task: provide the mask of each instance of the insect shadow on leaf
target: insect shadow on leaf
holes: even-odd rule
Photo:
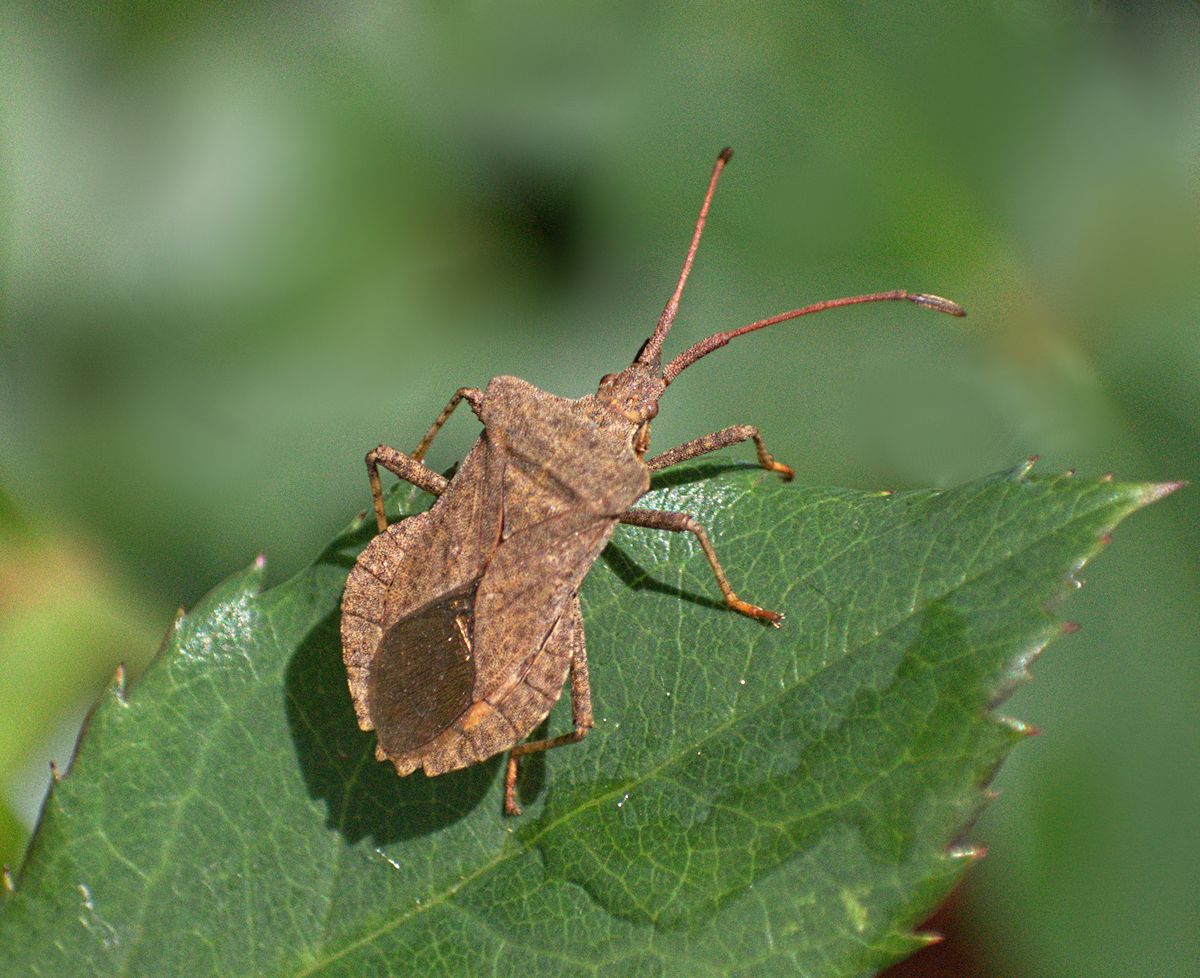
[[[655,578],[652,571],[635,562],[617,543],[610,542],[601,555],[601,559],[630,590],[652,592],[670,596],[702,606],[715,609],[725,609],[725,604],[709,596],[701,595],[661,581]]]

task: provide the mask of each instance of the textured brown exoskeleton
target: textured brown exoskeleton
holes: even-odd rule
[[[708,337],[662,366],[660,356],[694,258],[718,176],[732,154],[726,148],[715,164],[678,283],[652,335],[627,369],[603,377],[596,393],[572,401],[548,393],[512,376],[495,377],[484,390],[462,387],[453,397],[410,456],[382,444],[366,456],[379,534],[364,550],[349,576],[342,605],[343,654],[359,726],[377,731],[376,758],[393,762],[400,776],[421,767],[430,776],[469,766],[509,749],[504,810],[519,815],[515,794],[518,757],[581,740],[594,724],[578,588],[619,523],[695,535],[730,609],[778,625],[783,616],[742,600],[733,591],[702,526],[686,513],[631,508],[649,490],[651,473],[741,441],[753,440],[760,465],[790,480],[794,472],[770,456],[755,426],[734,425],[645,460],[651,428],[662,392],[681,371],[738,335],[814,312],[851,304],[903,299],[940,312],[963,315],[960,306],[936,296],[895,291],[824,301]],[[451,481],[423,465],[421,459],[455,407],[465,399],[485,428]],[[379,465],[438,497],[430,510],[388,526],[377,470]],[[521,743],[550,712],[569,674],[574,730],[559,737]]]

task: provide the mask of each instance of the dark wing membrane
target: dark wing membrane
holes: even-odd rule
[[[424,746],[454,722],[471,704],[476,673],[469,643],[477,581],[468,587],[446,595],[385,629],[370,669],[368,682],[370,719],[378,735],[379,744],[388,757],[395,758]]]

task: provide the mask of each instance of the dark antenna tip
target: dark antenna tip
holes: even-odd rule
[[[722,149],[718,155],[718,159],[726,163],[728,163],[732,157],[733,151],[731,147],[727,146]]]
[[[936,311],[959,317],[966,316],[966,311],[963,307],[949,299],[930,294],[910,294],[905,297],[917,305]]]

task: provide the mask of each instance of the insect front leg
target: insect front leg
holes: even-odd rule
[[[757,427],[750,425],[735,425],[690,441],[648,460],[647,464],[652,471],[657,471],[746,440],[754,440],[760,465],[767,469],[778,473],[786,480],[791,480],[795,474],[788,465],[777,462],[767,449]]]
[[[690,532],[696,536],[713,571],[720,589],[728,606],[739,613],[755,618],[765,620],[778,627],[783,618],[782,614],[764,609],[744,601],[736,595],[729,583],[703,526],[689,514],[677,512],[640,509],[629,509],[620,518],[620,522],[630,525],[676,532]]]
[[[466,400],[474,412],[478,415],[483,399],[483,393],[479,389],[464,387],[455,392],[451,399],[424,436],[411,457],[415,461],[421,461],[436,435],[447,421],[461,400]]]
[[[435,495],[440,495],[450,482],[445,477],[423,465],[418,461],[389,446],[380,445],[367,454],[365,459],[373,497],[373,502],[379,533],[386,531],[388,525],[384,510],[383,496],[378,471],[380,465],[400,478]]]
[[[506,769],[504,806],[506,814],[514,816],[522,814],[516,799],[516,785],[518,774],[518,757],[580,742],[594,725],[584,637],[581,628],[577,634],[570,667],[570,691],[572,707],[573,732],[552,738],[519,744],[510,751]]]

